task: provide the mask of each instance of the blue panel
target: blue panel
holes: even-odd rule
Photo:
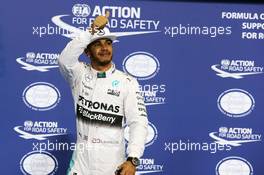
[[[94,18],[106,10],[110,11],[109,29],[121,35],[114,45],[114,61],[118,69],[126,72],[137,78],[146,103],[149,116],[149,134],[144,155],[138,168],[138,174],[186,175],[259,175],[264,172],[263,159],[264,154],[262,136],[264,132],[263,125],[264,101],[263,50],[264,32],[264,5],[242,4],[207,3],[160,1],[129,1],[125,0],[99,1],[50,1],[10,1],[1,4],[0,44],[1,118],[0,144],[2,159],[2,174],[33,174],[41,171],[45,174],[65,174],[69,165],[76,138],[76,132],[74,108],[70,88],[60,74],[57,61],[60,52],[71,39],[73,31],[86,28]],[[90,62],[84,55],[79,59]]]

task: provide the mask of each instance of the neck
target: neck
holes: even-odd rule
[[[105,65],[101,66],[103,65],[99,65],[92,62],[91,64],[92,68],[98,71],[103,72],[104,72],[110,69],[112,65],[111,61],[109,64]]]

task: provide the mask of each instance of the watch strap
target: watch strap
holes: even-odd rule
[[[129,157],[128,156],[127,161],[130,161],[135,167],[139,165],[139,159],[136,157]]]

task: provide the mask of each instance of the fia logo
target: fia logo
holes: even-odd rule
[[[91,11],[90,7],[86,4],[76,4],[72,7],[72,11],[73,15],[75,15],[77,17],[86,17],[90,15]]]

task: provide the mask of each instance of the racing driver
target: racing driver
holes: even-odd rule
[[[113,175],[117,172],[122,175],[135,175],[136,167],[139,163],[139,158],[143,155],[147,133],[148,122],[146,108],[144,104],[144,100],[140,94],[137,80],[130,76],[116,69],[112,59],[113,51],[112,42],[117,38],[105,27],[108,21],[109,13],[108,11],[105,16],[101,15],[96,17],[90,29],[82,32],[67,44],[60,56],[58,60],[61,73],[70,85],[74,101],[77,129],[77,142],[76,149],[73,153],[68,171],[68,175]],[[90,64],[79,61],[79,56],[84,52],[90,59]],[[125,144],[124,131],[126,126],[128,127],[129,141],[126,148]],[[83,151],[78,146],[79,144],[85,145]]]

